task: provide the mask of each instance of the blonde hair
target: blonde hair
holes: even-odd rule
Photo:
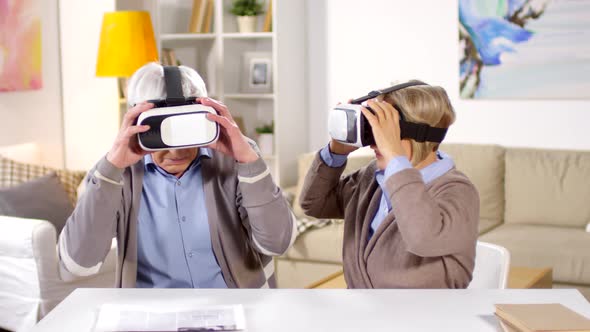
[[[385,95],[383,99],[387,102],[393,105],[398,105],[398,111],[401,111],[407,122],[424,123],[433,127],[448,128],[455,121],[456,115],[446,92],[442,87],[426,85],[417,85],[395,91]],[[410,140],[412,151],[411,163],[415,166],[425,159],[429,153],[438,150],[439,143],[427,142],[416,142],[414,139]],[[420,82],[413,79],[411,82]]]
[[[166,99],[166,93],[163,66],[155,62],[151,62],[138,69],[131,77],[128,82],[127,93],[128,105],[132,106],[136,104],[147,100],[162,99]],[[192,68],[185,66],[179,66],[181,77],[181,81],[184,97],[207,97],[207,92],[206,87],[204,82],[200,75]]]

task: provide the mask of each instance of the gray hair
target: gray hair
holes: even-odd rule
[[[166,95],[163,66],[155,62],[151,62],[138,69],[131,77],[128,82],[127,89],[127,100],[129,107],[147,100],[160,99],[165,99]],[[205,84],[200,75],[192,68],[185,66],[179,66],[181,76],[183,93],[185,97],[207,97],[207,92]]]

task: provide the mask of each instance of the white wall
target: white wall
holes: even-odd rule
[[[41,147],[42,159],[46,165],[54,167],[62,167],[64,162],[63,149],[63,134],[61,106],[60,67],[59,55],[58,0],[46,0],[41,2],[42,42],[42,73],[43,87],[39,90],[34,90],[0,93],[0,114],[2,118],[0,128],[0,145],[8,145],[29,142],[36,142]]]
[[[63,100],[66,167],[73,169],[88,169],[96,163],[110,148],[117,134],[119,125],[119,116],[118,87],[116,78],[104,78],[95,76],[96,61],[99,43],[103,12],[115,10],[114,0],[97,1],[60,0],[60,16]]]
[[[458,119],[447,135],[446,142],[491,143],[512,146],[569,149],[590,149],[590,135],[587,128],[590,121],[590,101],[558,100],[459,100],[458,77],[458,9],[457,0],[363,0],[307,0],[309,50],[308,50],[310,102],[309,107],[310,149],[316,149],[326,144],[328,139],[326,126],[328,109],[337,102],[364,95],[371,90],[388,86],[391,81],[418,78],[430,83],[443,86],[449,94],[457,112]]]

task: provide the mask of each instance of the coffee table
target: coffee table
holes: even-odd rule
[[[539,268],[519,267],[515,266],[510,268],[508,282],[508,288],[552,288],[552,268]]]
[[[290,289],[147,289],[143,288],[123,289],[89,289],[77,288],[29,332],[79,332],[92,331],[98,309],[105,304],[141,306],[164,311],[187,306],[243,305],[248,331],[264,332],[337,331],[357,331],[388,332],[393,331],[416,332],[430,331],[445,332],[467,331],[492,332],[502,331],[494,314],[494,303],[560,303],[586,317],[590,317],[590,304],[577,290],[571,289],[452,289],[391,289],[369,290],[324,289],[320,290]]]
[[[508,280],[508,288],[552,288],[552,268],[537,268],[519,267],[515,266],[510,268]],[[313,283],[305,288],[347,288],[342,269],[341,271],[334,273]]]

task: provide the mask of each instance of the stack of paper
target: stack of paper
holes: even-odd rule
[[[560,304],[496,304],[496,315],[500,318],[500,322],[505,331],[514,332],[520,331],[527,332],[543,331],[544,332],[557,331],[580,332],[590,332],[590,320]]]
[[[98,332],[137,331],[237,331],[245,329],[245,320],[243,305],[199,307],[184,308],[180,310],[158,309],[151,306],[104,304],[100,309],[94,331]]]

